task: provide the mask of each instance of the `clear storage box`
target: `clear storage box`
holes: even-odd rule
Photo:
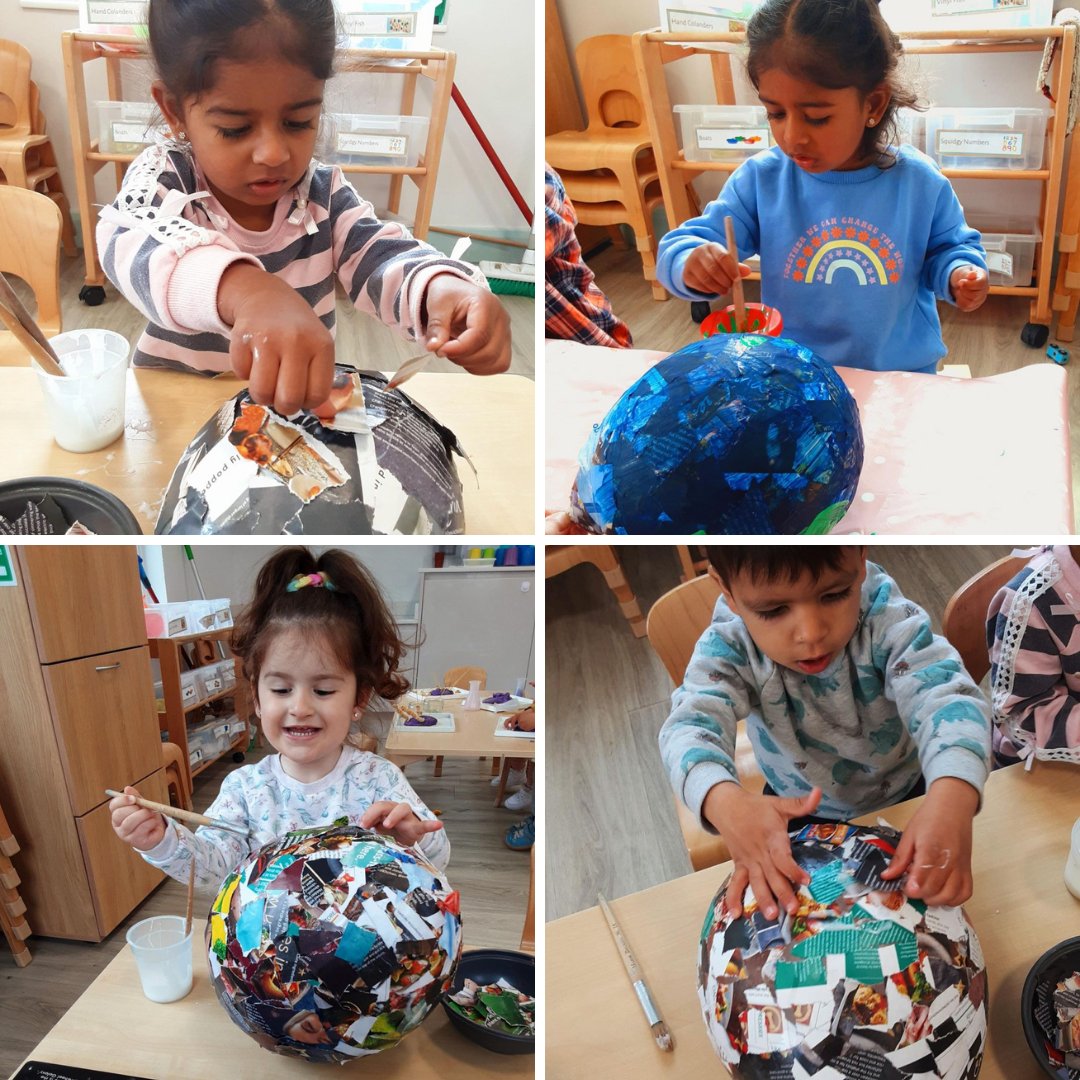
[[[157,131],[153,122],[158,109],[153,103],[116,101],[97,101],[96,105],[98,116],[99,150],[104,153],[138,154],[148,145],[155,141]]]
[[[1041,232],[1033,219],[1003,218],[974,218],[968,222],[982,234],[982,244],[986,252],[990,285],[1015,286],[1031,286],[1034,267],[1035,250],[1041,239]]]
[[[398,166],[416,167],[426,143],[429,121],[427,117],[365,114],[332,114],[331,122],[333,152],[332,159],[339,164]]]
[[[214,663],[195,670],[198,679],[200,700],[208,698],[220,693],[225,689],[223,679],[218,664]]]
[[[207,602],[213,606],[217,629],[224,629],[233,627],[233,617],[231,607],[231,601],[227,598],[221,598],[213,600]]]
[[[181,637],[189,634],[191,630],[189,605],[185,603],[166,603],[146,606],[144,610],[144,618],[147,636],[153,638]]]
[[[186,671],[181,673],[180,678],[182,703],[185,708],[193,706],[202,696],[200,683],[197,671]]]
[[[680,124],[682,148],[687,161],[740,161],[773,145],[765,108],[761,106],[737,106],[680,104],[673,107]]]
[[[1048,114],[1039,108],[933,108],[926,115],[926,153],[944,168],[991,168],[1013,170],[1031,170],[1042,168]]]

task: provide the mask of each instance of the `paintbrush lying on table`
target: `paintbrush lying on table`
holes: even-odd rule
[[[621,929],[604,897],[598,893],[598,900],[640,1003],[651,1026],[653,1035],[657,1045],[663,1051],[673,1051],[673,1039],[666,1024],[661,1018],[638,965],[622,933]]]
[[[206,826],[231,832],[247,838],[252,835],[249,831],[238,826],[234,825],[196,813],[177,808],[142,798],[133,796],[136,805],[189,824]],[[106,788],[105,792],[108,796],[122,798],[126,797],[124,793]]]

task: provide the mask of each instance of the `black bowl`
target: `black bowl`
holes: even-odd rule
[[[1080,971],[1080,937],[1075,937],[1061,942],[1045,952],[1031,968],[1023,986],[1021,1001],[1021,1017],[1024,1034],[1033,1055],[1045,1074],[1058,1080],[1070,1075],[1063,1064],[1054,1064],[1049,1055],[1053,1047],[1035,1016],[1039,988],[1048,985],[1051,995],[1059,980]]]
[[[83,481],[59,477],[29,477],[0,483],[0,516],[12,521],[22,515],[28,502],[38,502],[46,496],[52,496],[71,525],[76,519],[95,534],[110,535],[142,534],[139,523],[129,508],[116,496],[101,488]]]
[[[535,997],[535,962],[533,956],[525,953],[496,949],[478,949],[462,954],[449,994],[460,990],[467,976],[482,985],[497,982],[501,977],[522,992]],[[465,1018],[449,1007],[444,994],[442,1004],[452,1024],[466,1036],[490,1051],[507,1054],[534,1053],[534,1037],[517,1036],[487,1028]]]

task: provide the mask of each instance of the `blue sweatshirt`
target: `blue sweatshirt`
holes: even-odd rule
[[[743,622],[720,597],[711,624],[697,644],[681,687],[673,694],[673,709],[658,735],[662,757],[676,794],[709,831],[716,831],[702,816],[702,802],[715,783],[738,782],[734,763],[737,723],[745,718],[748,736],[765,780],[781,796],[805,796],[816,785],[824,791],[817,815],[845,821],[902,800],[923,776],[928,787],[941,776],[965,780],[981,794],[990,764],[991,715],[989,706],[949,642],[933,633],[927,612],[904,597],[886,571],[869,561],[861,592],[860,620],[847,646],[824,671],[812,676],[779,665],[760,652]]]
[[[732,215],[740,258],[761,255],[763,303],[780,309],[785,333],[833,364],[872,370],[919,370],[930,368],[946,354],[934,297],[953,302],[948,279],[955,268],[967,264],[987,269],[978,232],[967,225],[953,187],[930,159],[910,146],[902,146],[894,166],[808,174],[776,147],[750,158],[733,173],[719,195],[702,214],[666,234],[660,242],[656,276],[671,293],[689,301],[710,298],[683,285],[683,264],[693,248],[710,241],[725,244],[724,215]]]

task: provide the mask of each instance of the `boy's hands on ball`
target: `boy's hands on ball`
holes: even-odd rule
[[[166,828],[165,818],[159,813],[139,806],[133,800],[141,795],[136,788],[127,785],[122,796],[112,798],[109,804],[112,826],[119,837],[135,849],[142,851],[148,851],[155,847],[164,839]]]
[[[360,826],[392,837],[405,846],[413,846],[425,835],[443,829],[442,821],[422,819],[417,816],[408,803],[383,800],[372,804],[360,818]]]
[[[792,884],[809,884],[809,876],[793,859],[788,828],[789,819],[813,814],[820,802],[822,791],[817,787],[804,798],[784,798],[748,792],[732,781],[715,784],[709,791],[702,806],[703,816],[721,831],[731,853],[735,868],[726,892],[726,908],[735,917],[742,915],[742,900],[747,884],[751,887],[760,909],[768,919],[779,915],[777,903],[790,913],[797,911],[798,903]]]
[[[949,281],[951,293],[959,309],[966,312],[975,310],[983,304],[988,296],[989,284],[987,272],[981,268],[971,265],[964,265],[952,271]]]
[[[737,277],[747,277],[753,272],[746,263],[737,263],[724,246],[714,242],[709,242],[694,248],[683,265],[683,284],[688,288],[704,294],[719,295],[728,293]]]

